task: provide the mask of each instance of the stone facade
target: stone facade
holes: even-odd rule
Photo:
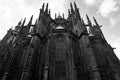
[[[33,25],[32,21],[33,17],[32,15],[29,22],[26,26],[25,23],[26,18],[24,21],[20,21],[13,31],[13,29],[9,29],[7,33],[4,37],[0,42],[0,80],[120,80],[120,62],[118,58],[116,56],[114,52],[112,47],[108,44],[102,32],[100,27],[101,27],[97,22],[95,18],[96,17],[93,17],[95,24],[93,25],[90,20],[88,16],[89,15],[86,15],[88,22],[86,25],[80,15],[79,10],[76,5],[76,3],[74,3],[74,9],[72,3],[70,3],[71,9],[68,10],[69,14],[67,19],[65,19],[63,14],[63,17],[55,15],[55,19],[52,19],[50,14],[50,10],[48,8],[48,3],[44,9],[45,4],[43,4],[42,9],[41,7],[39,17]]]

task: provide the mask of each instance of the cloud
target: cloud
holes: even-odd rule
[[[25,17],[26,16],[27,17],[31,15],[32,14],[26,11],[30,10],[30,8],[27,7],[29,6],[25,6],[24,0],[15,0],[11,1],[7,0],[1,0],[0,7],[0,17],[1,15],[0,22],[0,39],[3,38],[3,37],[6,33],[9,28],[14,25],[15,27],[20,19]],[[31,9],[32,11],[33,9],[34,8]]]
[[[100,6],[97,12],[99,14],[103,17],[108,17],[110,13],[114,12],[118,10],[118,3],[117,5],[118,0],[103,0],[103,1]]]
[[[96,2],[98,0],[84,0],[84,3],[88,5],[89,6],[93,6]]]
[[[109,20],[111,24],[110,28],[111,27],[114,27],[120,20],[120,19],[116,18],[117,19],[109,18]]]

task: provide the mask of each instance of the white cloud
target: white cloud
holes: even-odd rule
[[[98,0],[84,0],[84,3],[90,6],[93,6],[96,2]]]
[[[114,27],[120,20],[120,19],[116,18],[117,19],[109,18],[109,20],[111,24],[110,28],[111,27]]]
[[[117,4],[118,0],[103,0],[103,1],[100,6],[97,13],[98,13],[103,17],[108,17],[111,12],[114,12],[118,10],[118,8]]]

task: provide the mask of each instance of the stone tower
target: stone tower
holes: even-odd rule
[[[26,19],[20,21],[16,27],[15,25],[15,29],[9,29],[7,33],[0,43],[0,80],[120,80],[120,62],[118,58],[116,56],[114,52],[112,47],[108,44],[101,30],[100,26],[95,18],[96,17],[93,17],[95,24],[93,25],[90,20],[87,14],[86,16],[88,21],[87,25],[86,22],[85,24],[83,18],[81,18],[80,14],[75,2],[74,3],[74,9],[72,3],[70,3],[70,7],[71,7],[68,11],[68,17],[66,20],[64,17],[64,13],[63,16],[56,16],[55,14],[55,19],[52,19],[50,14],[50,10],[48,8],[48,3],[47,5],[43,4],[42,8],[40,9],[40,13],[38,18],[34,24],[32,22],[33,16],[31,16],[31,18],[27,25],[25,25]]]

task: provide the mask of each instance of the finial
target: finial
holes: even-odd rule
[[[75,10],[77,10],[77,6],[75,2],[74,3]]]
[[[33,15],[32,15],[28,24],[29,25],[31,25],[33,17]]]
[[[18,25],[21,25],[22,21],[22,18],[18,23]]]
[[[22,26],[24,26],[26,19],[25,17],[24,20],[22,24]]]
[[[48,2],[46,6],[45,12],[48,13]]]
[[[41,12],[42,11],[43,12],[44,11],[44,7],[45,3],[43,3],[42,8]]]
[[[95,17],[93,17],[94,21],[97,26],[99,26],[98,22],[96,21]]]
[[[73,8],[72,3],[70,3],[71,8],[71,12],[74,13],[74,9]]]
[[[33,14],[30,19],[31,22],[33,18]]]
[[[88,21],[88,25],[92,25],[90,20],[87,14],[86,15]]]

